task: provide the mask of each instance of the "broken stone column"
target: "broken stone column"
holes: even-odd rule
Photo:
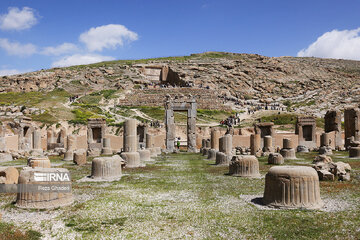
[[[145,166],[146,165],[145,162],[147,161],[151,161],[151,159],[150,154],[151,156],[150,150],[146,149],[140,149],[142,150],[138,150],[138,152],[140,156],[140,158],[141,166]]]
[[[34,156],[39,156],[43,155],[43,152],[41,140],[41,131],[39,130],[34,130],[33,135],[33,149],[31,150],[31,154]]]
[[[137,151],[138,144],[137,137],[137,120],[135,119],[129,119],[125,121],[124,128],[124,143],[123,151],[120,156],[125,160],[125,166],[128,168],[133,168],[140,167],[141,164],[140,159],[140,155]]]
[[[219,150],[219,145],[220,131],[216,129],[213,128],[211,131],[211,149]]]
[[[280,153],[283,157],[285,159],[296,159],[295,151],[293,147],[291,139],[284,138],[283,141],[283,147],[280,151]]]
[[[77,165],[85,165],[87,161],[87,154],[86,150],[82,149],[79,149],[74,152],[74,163]]]
[[[280,165],[284,163],[284,159],[282,155],[278,153],[270,153],[268,157],[268,164]]]
[[[330,138],[328,133],[322,133],[320,140],[321,140],[321,145],[319,149],[319,154],[322,155],[332,155],[332,149],[330,145]]]
[[[218,165],[228,165],[230,162],[232,158],[232,135],[228,134],[225,134],[224,136],[219,139],[219,152],[216,153],[216,160],[215,164]]]
[[[197,108],[197,104],[194,97],[193,99],[192,97],[187,101],[187,105],[188,103],[190,107],[189,108],[187,111],[187,147],[188,147],[187,151],[190,152],[197,152],[196,143],[196,124]]]
[[[211,131],[211,137],[210,141],[211,145],[211,149],[208,150],[208,159],[211,160],[216,160],[216,154],[219,150],[219,145],[220,131],[218,129],[212,128]]]
[[[264,136],[264,143],[263,152],[274,152],[273,142],[272,140],[272,136],[268,135],[269,136]]]
[[[110,138],[103,138],[103,143],[102,154],[105,155],[112,155],[113,153],[112,149],[111,148],[111,142]]]
[[[323,202],[320,197],[320,190],[318,174],[313,168],[304,166],[275,166],[270,168],[265,178],[265,188],[263,202],[265,205],[278,208],[296,208],[317,209],[323,207]]]
[[[22,208],[42,209],[55,208],[70,205],[73,201],[73,196],[71,190],[71,182],[69,172],[66,168],[31,168],[27,167],[21,170],[18,183],[20,184],[19,192],[17,195],[16,206]],[[47,181],[46,176],[51,173],[60,174],[63,176],[68,176],[69,182],[65,178],[61,179],[64,181]],[[34,191],[34,188],[38,189],[38,186],[43,186],[47,187],[52,190],[46,191],[40,191],[38,190]],[[46,177],[42,179],[44,180],[35,179],[36,177],[39,178],[36,174],[40,174]]]
[[[255,178],[260,177],[259,168],[259,163],[256,157],[250,155],[246,156],[242,155],[236,155],[238,156],[233,156],[233,157],[229,166],[229,175],[243,177]]]
[[[155,157],[159,154],[158,153],[154,146],[155,145],[154,142],[154,135],[147,133],[146,136],[146,150],[147,148],[150,152],[150,157]]]
[[[317,156],[316,156],[313,162],[313,168],[317,171],[319,178],[320,181],[324,181],[328,180],[333,181],[335,180],[335,176],[337,176],[338,180],[341,181],[350,181],[350,175],[351,167],[349,164],[341,162],[333,162],[330,156],[323,155],[319,155]]]
[[[341,112],[338,110],[331,110],[327,111],[324,118],[325,120],[325,132],[327,133],[334,132],[335,134],[335,149],[342,149],[344,145],[343,143],[341,129],[341,122],[342,124],[341,117]]]
[[[67,138],[67,150],[64,155],[64,159],[62,160],[67,161],[73,161],[73,157],[74,151],[76,144],[76,136],[74,135],[68,135]]]
[[[349,157],[352,158],[360,158],[360,141],[352,141],[350,142],[349,153]]]
[[[360,141],[360,109],[358,108],[349,107],[345,109],[344,114],[345,135],[345,147],[348,148],[350,147],[350,138],[353,137],[355,141]]]
[[[51,168],[51,163],[48,157],[44,156],[40,157],[29,157],[27,162],[28,166],[33,168],[38,167],[47,168]]]
[[[205,139],[205,146],[202,150],[202,155],[207,156],[208,154],[209,149],[210,151],[211,146],[210,139]]]
[[[250,139],[250,143],[251,155],[252,155],[256,156],[261,149],[261,135],[259,134],[251,134]]]
[[[115,155],[111,157],[98,157],[93,159],[92,164],[91,174],[91,178],[99,180],[113,180],[121,178],[122,172],[122,165],[125,161],[118,155]]]

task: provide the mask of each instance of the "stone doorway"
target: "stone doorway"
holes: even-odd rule
[[[165,115],[166,137],[166,150],[169,152],[174,152],[175,149],[176,127],[174,119],[174,111],[180,111],[187,112],[187,152],[197,152],[196,143],[196,124],[197,104],[195,98],[190,95],[188,98],[183,97],[179,98],[172,99],[168,94],[165,104]]]

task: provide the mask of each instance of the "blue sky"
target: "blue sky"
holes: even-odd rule
[[[141,0],[122,1],[116,0],[0,0],[0,75],[92,62],[115,59],[133,59],[168,56],[177,56],[208,51],[223,51],[243,53],[255,53],[267,56],[311,56],[360,60],[360,1],[351,0],[288,1],[264,0],[260,1],[210,0],[155,1]]]

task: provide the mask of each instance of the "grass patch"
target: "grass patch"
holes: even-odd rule
[[[6,240],[4,239],[19,240],[36,240],[41,239],[42,235],[42,234],[36,231],[32,230],[27,230],[24,232],[20,230],[12,224],[7,223],[3,222],[0,222],[0,239]]]
[[[265,116],[261,117],[260,120],[262,122],[272,122],[276,125],[281,125],[296,124],[297,116],[296,114],[272,114],[274,115]]]
[[[36,115],[33,115],[31,116],[32,120],[37,121],[42,123],[51,125],[57,123],[58,121],[58,119],[56,118],[47,111],[44,112],[44,113]]]
[[[4,105],[20,105],[28,107],[32,107],[37,106],[44,102],[66,102],[68,97],[70,97],[69,93],[62,89],[56,89],[50,92],[39,92],[41,91],[33,92],[16,92],[0,93],[0,102]]]

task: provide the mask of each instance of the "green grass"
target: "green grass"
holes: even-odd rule
[[[262,122],[272,122],[276,125],[280,125],[295,124],[297,119],[297,115],[295,114],[272,114],[274,115],[265,116],[261,117],[260,120]]]
[[[3,222],[0,222],[0,239],[7,240],[5,239],[18,240],[36,240],[41,239],[42,235],[42,234],[36,231],[32,230],[26,230],[25,232],[21,231],[18,227],[16,227],[12,224],[7,223]]]
[[[106,236],[106,238],[139,239],[276,239],[358,239],[360,235],[359,225],[360,221],[360,187],[358,177],[360,177],[360,164],[358,160],[346,158],[348,152],[335,152],[332,157],[335,161],[342,161],[350,163],[352,167],[352,180],[348,182],[321,182],[321,198],[337,200],[341,203],[351,203],[355,208],[331,212],[300,210],[262,210],[244,201],[240,196],[247,195],[262,196],[264,189],[264,179],[252,179],[228,176],[228,166],[215,166],[213,161],[209,161],[199,154],[172,154],[159,156],[155,162],[149,163],[144,168],[130,169],[124,169],[124,175],[120,181],[106,183],[98,182],[75,182],[81,178],[88,175],[91,171],[91,158],[88,159],[88,164],[80,167],[67,162],[62,166],[70,170],[73,184],[73,194],[84,200],[77,200],[70,206],[48,212],[60,214],[52,221],[43,220],[41,224],[43,230],[52,228],[53,221],[62,222],[66,227],[52,231],[52,237],[56,239],[96,239]],[[317,154],[316,152],[297,154],[298,160],[286,160],[286,165],[309,165]],[[259,162],[260,172],[263,176],[270,168],[266,157],[260,157]],[[0,195],[0,199],[5,205],[11,203],[12,199],[8,196]],[[14,207],[7,207],[2,209],[16,215],[19,210]],[[16,227],[23,231],[26,224],[22,224]],[[9,231],[0,227],[0,234]],[[58,157],[51,161],[61,161]]]
[[[44,113],[36,115],[32,115],[31,117],[33,121],[37,121],[42,123],[51,125],[58,122],[58,119],[56,118],[47,111],[44,112]]]
[[[87,124],[87,120],[91,118],[100,118],[102,117],[93,112],[88,110],[80,109],[74,109],[76,110],[72,110],[72,112],[75,116],[75,118],[69,121],[69,123],[76,124]]]
[[[4,105],[20,105],[30,107],[34,107],[39,106],[43,103],[46,102],[48,103],[66,102],[68,98],[70,95],[69,93],[62,89],[56,89],[50,92],[16,92],[0,93],[0,103]]]

